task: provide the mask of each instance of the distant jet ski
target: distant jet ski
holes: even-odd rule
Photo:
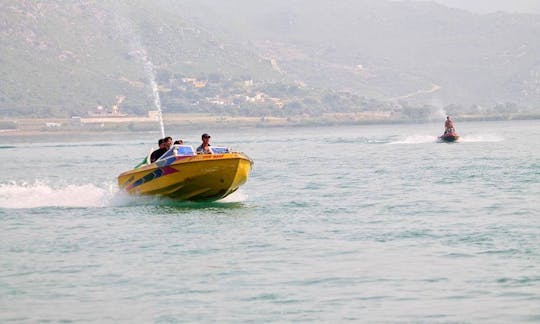
[[[454,142],[458,140],[459,136],[455,130],[453,121],[452,121],[450,116],[447,116],[446,118],[445,125],[444,123],[445,130],[443,135],[439,136],[440,141],[445,142]]]

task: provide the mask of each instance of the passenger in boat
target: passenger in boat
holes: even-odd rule
[[[174,145],[183,145],[184,143],[185,142],[181,139],[177,140],[174,142]]]
[[[212,154],[212,152],[210,148],[211,145],[209,143],[211,137],[209,134],[205,133],[201,135],[202,143],[196,150],[197,154]]]
[[[166,147],[166,143],[165,139],[159,139],[158,142],[159,148],[151,153],[150,158],[150,163],[152,163],[154,162],[162,156],[168,150]]]
[[[455,133],[454,123],[453,122],[450,117],[451,116],[447,116],[445,123],[445,134],[451,134]]]
[[[169,150],[173,143],[173,141],[172,137],[169,136],[164,138],[165,146],[166,149]]]

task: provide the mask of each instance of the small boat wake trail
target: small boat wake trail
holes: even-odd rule
[[[438,137],[437,136],[429,135],[411,135],[413,136],[408,136],[403,139],[400,139],[396,141],[389,142],[388,144],[393,144],[391,145],[400,144],[416,144],[433,143],[438,141]]]
[[[504,141],[504,138],[500,136],[492,134],[481,134],[483,135],[477,134],[468,134],[470,135],[465,135],[460,138],[459,141],[462,142],[474,143],[475,142],[500,142]]]
[[[438,136],[428,135],[412,135],[404,138],[391,141],[388,144],[394,145],[399,144],[418,144],[435,143],[439,142]],[[492,134],[467,134],[461,136],[457,142],[466,143],[494,142],[500,142],[505,140],[500,136]]]

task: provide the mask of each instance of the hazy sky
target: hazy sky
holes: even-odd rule
[[[540,14],[540,0],[431,0],[451,7],[458,8],[481,13],[489,13],[498,11],[532,13]]]

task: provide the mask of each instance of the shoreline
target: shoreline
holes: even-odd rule
[[[237,128],[278,128],[301,127],[312,127],[360,125],[424,124],[440,122],[443,119],[417,120],[410,120],[391,118],[368,118],[364,115],[342,114],[332,114],[327,116],[317,117],[307,117],[303,116],[287,117],[229,117],[205,115],[164,115],[165,129],[174,129],[199,130],[203,127],[212,129]],[[10,123],[18,128],[0,128],[0,138],[45,136],[50,137],[75,135],[90,136],[105,136],[140,133],[159,133],[159,122],[155,120],[146,120],[133,122],[133,118],[124,120],[116,118],[105,121],[102,117],[99,122],[75,125],[71,124],[69,119],[53,118],[21,118],[8,121],[4,120],[3,124]],[[527,115],[493,116],[453,116],[453,119],[462,122],[501,121],[522,120],[540,120],[540,114],[536,115]]]

